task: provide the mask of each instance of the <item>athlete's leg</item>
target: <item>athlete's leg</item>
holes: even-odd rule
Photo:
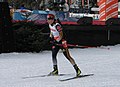
[[[57,60],[56,56],[57,57],[58,50],[59,52],[60,47],[55,45],[56,46],[52,46],[52,55],[53,67],[53,71],[49,73],[51,74],[49,75],[57,75],[58,73]]]
[[[53,65],[57,65],[57,54],[60,48],[59,46],[52,46],[52,57]]]
[[[68,48],[62,48],[63,53],[68,60],[69,60],[72,65],[75,65],[76,64],[74,60],[70,55]]]
[[[70,55],[68,48],[63,48],[62,47],[63,53],[65,56],[70,62],[73,66],[76,71],[76,76],[79,76],[81,73],[81,71],[78,67],[74,60]]]

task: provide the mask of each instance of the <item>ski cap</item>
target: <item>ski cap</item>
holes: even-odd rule
[[[55,19],[55,16],[52,14],[48,14],[47,17],[47,19]]]

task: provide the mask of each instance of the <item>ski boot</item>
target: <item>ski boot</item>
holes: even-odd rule
[[[57,76],[58,74],[58,70],[57,65],[54,65],[53,68],[54,70],[48,74],[50,75],[48,76]]]
[[[73,66],[76,71],[76,75],[77,77],[80,76],[81,72],[81,71],[76,64]]]

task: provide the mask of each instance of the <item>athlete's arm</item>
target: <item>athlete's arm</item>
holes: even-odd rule
[[[61,30],[59,33],[61,40],[63,37],[63,32]]]
[[[63,37],[63,33],[61,25],[57,25],[56,28],[58,30],[60,39],[64,38]]]

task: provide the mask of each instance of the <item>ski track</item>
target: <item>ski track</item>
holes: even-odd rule
[[[71,56],[73,57],[78,65],[81,69],[82,70],[82,74],[94,74],[93,76],[82,78],[75,79],[63,82],[62,82],[58,80],[63,79],[73,77],[75,76],[75,72],[72,66],[68,61],[63,55],[61,52],[59,52],[58,57],[58,63],[59,73],[64,74],[69,74],[67,75],[61,76],[57,76],[41,77],[29,78],[23,79],[23,77],[28,77],[44,75],[49,73],[52,69],[51,51],[46,51],[39,53],[4,53],[0,54],[0,87],[120,87],[120,53],[120,44],[113,46],[103,46],[103,48],[107,48],[109,47],[111,49],[92,48],[80,49],[78,48],[70,49]]]

